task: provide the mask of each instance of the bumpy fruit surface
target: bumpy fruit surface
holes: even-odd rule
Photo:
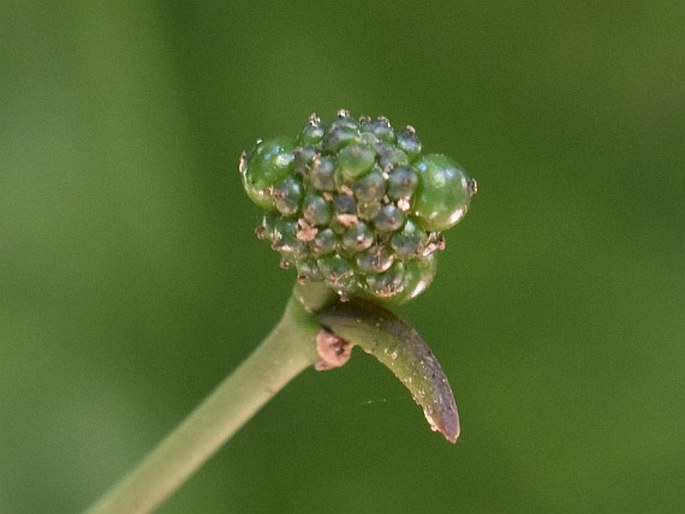
[[[423,292],[432,281],[437,269],[436,251],[444,249],[443,231],[458,223],[467,212],[471,198],[476,191],[476,183],[455,163],[446,156],[435,154],[422,155],[422,146],[413,128],[408,126],[397,133],[385,117],[353,119],[347,111],[341,110],[329,127],[313,114],[296,139],[282,137],[258,142],[255,148],[241,156],[240,167],[244,187],[250,199],[267,211],[256,232],[259,237],[270,241],[273,249],[280,253],[282,268],[296,268],[300,281],[325,281],[343,297],[359,295],[381,300],[404,302]]]

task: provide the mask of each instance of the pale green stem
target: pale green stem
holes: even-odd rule
[[[279,323],[250,356],[227,378],[174,430],[127,475],[88,510],[88,514],[134,514],[151,512],[183,483],[228,440],[261,408],[294,377],[318,360],[314,338],[321,329],[309,312],[316,307],[316,291],[310,303],[300,290],[297,299],[291,298]],[[306,311],[300,302],[310,307]]]

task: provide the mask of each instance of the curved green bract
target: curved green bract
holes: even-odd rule
[[[373,303],[357,299],[353,299],[348,302],[335,302],[314,313],[319,323],[327,330],[351,344],[360,346],[365,352],[371,354],[390,370],[409,390],[417,404],[422,408],[427,421],[434,431],[439,431],[449,442],[456,443],[460,430],[457,408],[449,382],[436,357],[414,329],[389,311]]]
[[[289,166],[293,159],[294,142],[289,138],[282,137],[260,142],[249,155],[244,155],[241,161],[241,168],[244,188],[250,199],[262,208],[273,210],[276,204],[271,194],[272,189],[282,181],[290,176]]]
[[[414,166],[419,176],[418,196],[415,200],[414,212],[423,228],[430,231],[444,231],[457,224],[465,215],[468,209],[473,191],[472,183],[461,168],[449,158],[443,155],[431,154],[420,159]]]

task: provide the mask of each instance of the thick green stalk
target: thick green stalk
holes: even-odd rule
[[[203,401],[196,409],[127,475],[88,510],[87,514],[126,514],[151,512],[186,480],[251,418],[261,408],[294,377],[318,361],[315,340],[320,328],[310,312],[320,305],[307,302],[307,297],[301,293],[291,298],[279,323],[250,356]],[[306,310],[300,302],[305,302]]]

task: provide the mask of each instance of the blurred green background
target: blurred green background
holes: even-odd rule
[[[685,511],[685,3],[681,2],[352,2],[1,2],[0,16],[0,513],[75,512],[82,510],[139,459],[246,356],[279,317],[295,277],[277,268],[278,256],[252,235],[260,213],[242,194],[236,161],[259,137],[295,134],[313,110],[329,121],[339,107],[416,127],[427,151],[449,154],[478,179],[479,192],[464,223],[448,233],[436,283],[422,297],[399,310],[432,345],[452,382],[462,418],[462,436],[454,448],[429,431],[421,413],[402,386],[381,365],[359,353],[345,368],[324,374],[308,371],[291,384],[159,510],[163,513],[680,512]]]

